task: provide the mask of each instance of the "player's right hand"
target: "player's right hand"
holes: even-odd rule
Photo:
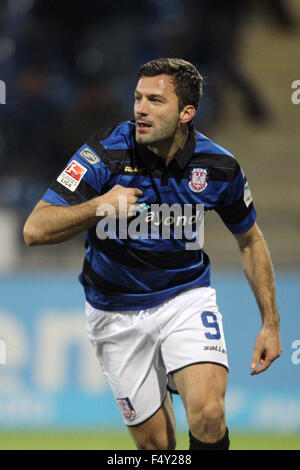
[[[138,188],[132,188],[126,187],[119,185],[115,185],[114,187],[102,196],[94,199],[97,204],[96,216],[115,216],[118,218],[127,217],[132,217],[135,213],[134,206],[138,200],[138,197],[142,196],[143,192]]]

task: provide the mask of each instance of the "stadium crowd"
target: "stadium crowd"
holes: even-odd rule
[[[27,212],[43,193],[49,182],[86,138],[97,129],[132,117],[133,91],[135,84],[135,72],[139,65],[157,56],[183,57],[198,65],[206,78],[207,86],[196,124],[203,132],[210,131],[222,118],[222,95],[228,86],[234,87],[242,97],[245,118],[261,122],[268,120],[269,112],[259,92],[244,73],[240,65],[243,43],[242,39],[243,27],[258,10],[287,32],[293,29],[293,18],[284,0],[267,0],[263,2],[226,0],[145,0],[142,4],[136,0],[126,2],[119,0],[112,2],[107,0],[50,2],[38,0],[4,0],[0,7],[0,79],[6,83],[6,105],[0,107],[0,205]]]

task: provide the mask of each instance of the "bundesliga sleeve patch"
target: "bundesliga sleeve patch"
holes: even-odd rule
[[[73,160],[62,173],[58,176],[57,181],[62,184],[62,185],[68,189],[73,192],[75,191],[87,170],[87,168],[86,168],[80,164],[75,160]]]
[[[135,411],[128,397],[124,398],[118,398],[116,399],[120,410],[125,419],[129,420],[127,421],[132,421],[135,417]]]

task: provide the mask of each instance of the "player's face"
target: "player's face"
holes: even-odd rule
[[[171,77],[165,74],[152,77],[146,77],[142,76],[139,80],[135,92],[135,97],[134,112],[136,123],[136,139],[138,143],[149,145],[158,144],[162,141],[170,140],[174,137],[179,127],[180,117],[180,113],[178,107],[178,99]]]

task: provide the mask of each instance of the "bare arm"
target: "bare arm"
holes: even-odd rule
[[[112,189],[102,196],[97,197],[84,203],[72,206],[56,206],[40,200],[27,219],[23,231],[25,243],[29,246],[60,243],[69,239],[97,224],[101,217],[96,215],[97,209],[101,204],[114,206],[118,217],[118,205],[120,196],[127,197],[127,209],[137,201],[139,195],[142,195],[142,191],[137,188],[126,188],[116,184]]]
[[[235,235],[242,255],[244,271],[255,297],[261,314],[263,326],[257,337],[256,341],[254,354],[251,363],[252,370],[251,375],[257,374],[267,369],[272,362],[281,354],[281,348],[279,324],[280,322],[276,303],[275,284],[273,266],[267,245],[261,232],[256,223],[250,230],[243,234]]]

